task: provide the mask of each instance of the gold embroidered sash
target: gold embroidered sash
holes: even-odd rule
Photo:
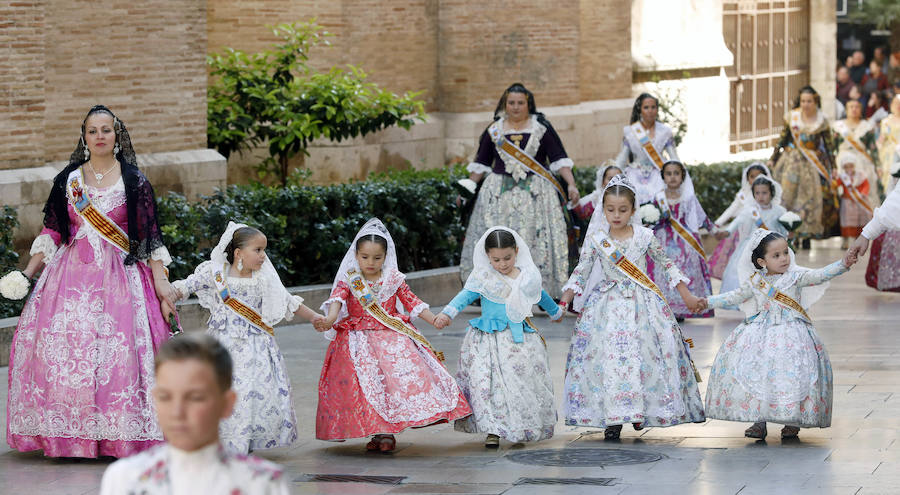
[[[766,225],[763,220],[761,214],[758,209],[754,207],[751,210],[751,216],[754,222],[754,224],[757,228],[761,228],[766,230],[770,230]]]
[[[612,242],[603,230],[598,230],[594,235],[594,240],[603,252],[617,268],[630,279],[641,286],[654,292],[661,300],[664,304],[668,304],[666,299],[659,287],[637,266],[626,257]],[[698,383],[703,381],[690,355],[689,348],[693,347],[693,341],[684,338],[681,332],[680,326],[675,323],[674,328],[676,329],[694,373],[695,379]]]
[[[811,323],[811,319],[803,307],[795,300],[789,296],[781,292],[772,285],[762,276],[758,272],[754,272],[750,277],[751,285],[758,290],[763,293],[766,297],[782,306],[794,311]]]
[[[790,122],[789,126],[793,139],[794,145],[813,166],[820,175],[823,178],[833,187],[830,174],[826,167],[816,155],[814,151],[806,148],[799,136],[799,128],[802,123],[801,110],[793,110],[790,115]]]
[[[697,240],[687,229],[674,215],[669,205],[664,191],[657,194],[657,201],[661,209],[663,215],[669,222],[675,232],[703,258],[705,259],[706,255],[701,244]]]
[[[420,345],[433,353],[439,361],[444,362],[445,358],[444,353],[434,349],[427,339],[401,319],[393,316],[386,312],[369,288],[362,276],[354,267],[347,271],[349,286],[352,293],[362,307],[373,317],[386,327],[408,337]]]
[[[869,205],[867,201],[860,193],[856,187],[852,185],[852,180],[846,181],[841,173],[836,180],[836,183],[842,185],[848,193],[852,200],[867,211],[870,215],[874,213],[873,208]]]
[[[68,176],[67,189],[70,200],[77,214],[105,240],[126,254],[130,252],[130,244],[127,234],[92,203],[83,186],[84,180],[81,167]]]
[[[265,323],[261,315],[251,307],[231,294],[227,286],[226,267],[223,266],[223,269],[215,272],[214,277],[214,282],[218,292],[224,304],[239,316],[255,327],[268,333],[274,337],[274,329]]]
[[[499,125],[493,125],[489,127],[489,132],[499,154],[513,159],[538,176],[550,183],[553,188],[558,192],[564,203],[567,202],[567,196],[562,186],[551,173],[532,157],[509,140],[503,133]]]
[[[856,137],[852,130],[843,121],[837,123],[835,126],[839,134],[858,152],[871,162],[874,163],[874,161],[860,141]]]
[[[652,163],[656,165],[659,170],[662,170],[664,162],[652,142],[648,134],[639,121],[632,124],[631,128],[640,145]]]

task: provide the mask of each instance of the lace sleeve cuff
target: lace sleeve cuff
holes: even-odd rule
[[[445,314],[451,318],[451,319],[455,318],[458,314],[459,310],[449,304],[442,309],[441,313]]]
[[[39,253],[43,254],[45,259],[45,263],[50,261],[56,253],[58,248],[52,237],[48,234],[41,234],[35,238],[30,250],[30,255],[33,256]]]
[[[557,172],[563,168],[571,168],[574,166],[574,162],[569,158],[562,158],[555,161],[550,164],[550,170],[553,172]]]
[[[430,308],[429,304],[425,303],[426,302],[421,302],[414,307],[410,312],[410,318],[413,319],[418,318],[421,313],[426,310]]]
[[[673,289],[677,287],[680,282],[684,282],[686,285],[690,283],[691,280],[679,269],[673,265],[672,267],[667,270],[669,281],[669,287]]]
[[[467,167],[467,171],[470,173],[489,173],[493,170],[489,166],[476,162],[471,162]]]
[[[172,263],[172,259],[169,252],[165,246],[160,246],[152,251],[150,257],[151,260],[156,260],[161,262],[163,266],[167,266]]]

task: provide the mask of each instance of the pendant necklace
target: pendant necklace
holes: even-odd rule
[[[116,166],[117,162],[114,163],[108,170],[103,173],[98,173],[93,166],[92,162],[89,160],[88,164],[94,174],[96,180],[99,185],[105,176],[109,174]]]

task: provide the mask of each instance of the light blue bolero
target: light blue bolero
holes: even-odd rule
[[[470,320],[469,324],[474,328],[487,333],[501,332],[509,327],[514,343],[524,343],[524,332],[534,333],[536,331],[524,322],[514,322],[509,319],[506,312],[506,305],[491,301],[476,292],[463,289],[441,311],[452,319],[464,308],[480,297],[482,313],[481,317]],[[538,305],[548,313],[552,319],[558,319],[562,310],[546,291],[542,290]]]

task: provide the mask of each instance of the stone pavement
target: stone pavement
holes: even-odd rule
[[[600,429],[568,427],[559,422],[555,438],[537,444],[519,445],[504,443],[495,452],[482,447],[483,437],[456,433],[449,424],[409,431],[398,436],[398,450],[391,455],[365,453],[364,438],[337,444],[314,440],[314,419],[317,382],[326,343],[308,324],[279,328],[278,340],[289,366],[300,429],[300,440],[290,448],[259,452],[262,456],[287,466],[293,494],[384,494],[645,494],[692,493],[715,494],[900,494],[900,344],[900,294],[880,293],[864,286],[865,259],[849,273],[835,280],[829,292],[810,312],[833,360],[835,382],[834,419],[830,429],[802,430],[798,441],[781,442],[778,425],[770,424],[767,443],[742,437],[746,424],[710,420],[703,424],[647,429],[636,433],[626,426],[621,442],[604,442]],[[0,450],[0,493],[80,494],[96,493],[106,462],[43,459],[39,454],[10,452],[4,438]],[[593,449],[586,454],[619,454],[595,449],[621,449],[626,454],[656,454],[659,460],[638,464],[595,467],[560,467],[527,465],[511,461],[509,456],[540,449],[561,449],[563,454],[581,454],[580,449]],[[739,313],[723,311],[713,320],[688,320],[683,333],[695,340],[694,358],[705,380],[718,346],[741,319]],[[548,342],[558,401],[561,396],[564,367],[573,317],[556,326],[540,316],[536,320]],[[424,329],[434,345],[447,353],[450,370],[454,371],[467,314],[463,314],[439,337],[430,326]],[[404,477],[399,484],[309,482],[310,475],[333,474]],[[814,243],[814,250],[799,255],[801,265],[819,267],[839,258],[842,252],[833,241]],[[607,486],[515,484],[524,478],[606,478]],[[6,401],[6,380],[1,380],[0,400]]]

